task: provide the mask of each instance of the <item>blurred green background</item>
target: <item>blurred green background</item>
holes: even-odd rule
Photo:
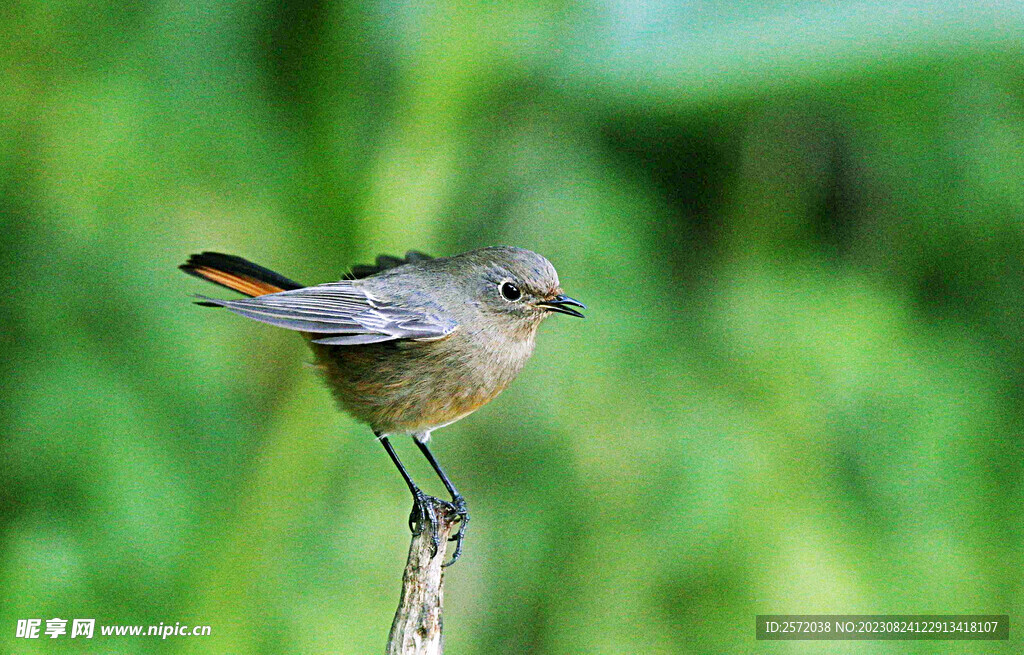
[[[4,284],[0,475],[0,647],[9,652],[373,653],[383,650],[407,549],[408,492],[368,430],[336,411],[295,334],[190,305],[189,294],[216,290],[175,270],[191,252],[208,249],[240,254],[308,284],[338,279],[349,265],[413,248],[441,255],[486,245],[513,244],[543,252],[558,268],[567,291],[590,305],[587,321],[556,319],[543,325],[535,357],[511,389],[477,414],[436,434],[435,450],[469,500],[473,521],[464,558],[447,576],[447,653],[1021,653],[1019,622],[1009,642],[755,642],[754,614],[762,613],[1022,613],[1022,471],[1024,224],[1024,7],[1018,2],[565,2],[509,4],[292,1],[11,2],[0,7],[0,219]],[[101,624],[209,623],[212,637],[15,640],[17,618],[95,618]],[[397,446],[429,491],[441,492],[408,439]]]

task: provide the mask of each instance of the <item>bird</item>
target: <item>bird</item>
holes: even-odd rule
[[[433,503],[441,503],[458,518],[455,552],[445,566],[455,563],[461,554],[470,516],[465,500],[430,450],[432,432],[462,419],[495,398],[514,380],[533,352],[538,328],[544,319],[556,313],[581,318],[585,305],[564,293],[554,266],[543,255],[515,246],[491,246],[437,259],[412,249],[403,257],[380,255],[373,265],[355,265],[338,281],[306,286],[238,256],[208,251],[190,256],[179,268],[186,273],[248,296],[240,299],[218,299],[196,294],[198,305],[223,308],[243,317],[303,334],[312,349],[315,364],[342,410],[369,426],[400,473],[414,499],[408,526],[415,536],[431,525],[433,557],[439,550],[438,522]],[[427,496],[413,480],[389,441],[394,436],[409,434],[451,496],[451,502]]]

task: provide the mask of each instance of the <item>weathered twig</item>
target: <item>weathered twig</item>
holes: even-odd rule
[[[429,522],[425,524],[421,533],[412,538],[406,567],[404,572],[401,598],[391,629],[386,650],[386,655],[441,655],[443,648],[442,621],[443,599],[443,567],[447,540],[459,516],[451,510],[451,506],[429,497],[429,502],[438,518],[438,535],[440,546],[437,553],[432,558],[433,538]]]

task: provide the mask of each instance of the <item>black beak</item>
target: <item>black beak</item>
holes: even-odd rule
[[[551,299],[538,302],[537,305],[554,312],[561,313],[580,318],[584,318],[584,315],[571,307],[587,308],[584,304],[574,299],[563,294],[560,294]]]

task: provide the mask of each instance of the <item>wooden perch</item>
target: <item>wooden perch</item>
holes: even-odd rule
[[[438,534],[440,546],[436,555],[432,557],[432,532],[428,521],[420,534],[412,538],[406,567],[404,572],[401,599],[393,621],[386,650],[386,655],[441,655],[443,651],[442,619],[443,603],[443,571],[442,564],[445,560],[447,540],[458,519],[458,515],[451,511],[450,507],[433,498],[428,498],[438,518]]]

